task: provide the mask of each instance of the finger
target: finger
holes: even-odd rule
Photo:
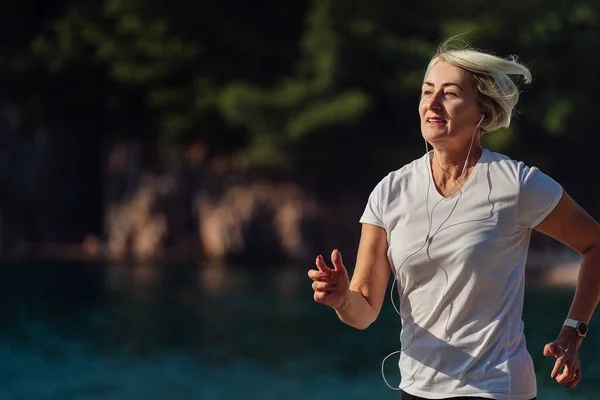
[[[572,381],[565,385],[568,388],[574,388],[581,380],[581,371],[582,370],[579,369],[575,370],[574,377]]]
[[[325,281],[329,278],[329,273],[327,272],[323,272],[319,270],[309,270],[308,273],[309,278],[310,278],[315,281]]]
[[[313,296],[315,301],[321,303],[325,301],[330,295],[328,292],[316,291]]]
[[[321,255],[319,255],[316,259],[316,265],[319,270],[323,272],[330,272],[331,270],[326,264],[323,259]]]
[[[559,346],[556,342],[552,342],[545,345],[543,353],[546,356],[552,356],[556,358],[557,358],[563,355],[564,351],[561,346]]]
[[[313,290],[318,291],[328,292],[332,292],[335,288],[335,285],[332,284],[327,282],[314,281],[312,285]]]
[[[562,384],[570,382],[571,379],[572,381],[572,370],[569,366],[568,363],[564,363],[563,371],[556,376],[556,380],[557,382]]]
[[[336,249],[335,248],[332,252],[331,257],[332,263],[334,267],[335,270],[339,272],[346,271],[346,269],[343,263],[342,257],[340,252]]]
[[[551,373],[551,378],[554,379],[556,378],[560,370],[564,365],[564,357],[558,357],[554,365],[554,367]]]

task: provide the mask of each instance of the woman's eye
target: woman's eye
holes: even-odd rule
[[[446,92],[445,95],[453,97],[457,97],[457,93],[453,92]]]

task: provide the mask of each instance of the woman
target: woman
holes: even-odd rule
[[[399,312],[404,320],[401,336],[400,367],[402,399],[487,399],[532,400],[537,393],[533,362],[526,348],[521,317],[523,304],[525,263],[532,229],[550,236],[581,253],[582,257],[576,294],[566,320],[555,341],[544,346],[544,354],[557,359],[550,376],[568,387],[575,387],[581,378],[578,349],[600,295],[600,226],[566,194],[558,183],[537,169],[481,147],[480,136],[509,125],[520,92],[508,75],[521,75],[527,84],[531,79],[530,71],[513,59],[508,60],[468,48],[451,50],[446,43],[432,59],[426,71],[419,108],[422,135],[426,142],[427,154],[384,177],[373,190],[361,219],[362,229],[355,270],[351,282],[339,251],[334,250],[331,256],[333,268],[329,268],[321,256],[316,259],[317,270],[310,270],[315,301],[332,307],[343,322],[358,329],[366,329],[380,313],[391,270],[399,295]]]

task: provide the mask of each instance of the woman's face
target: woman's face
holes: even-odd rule
[[[460,146],[470,142],[480,123],[483,116],[477,100],[477,94],[472,74],[470,72],[445,62],[440,61],[431,68],[423,84],[419,109],[422,134],[425,139],[433,145],[437,143],[448,143]]]

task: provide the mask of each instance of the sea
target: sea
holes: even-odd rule
[[[330,308],[314,303],[306,266],[259,267],[192,264],[135,264],[102,262],[10,261],[0,265],[0,399],[30,400],[139,400],[320,399],[399,399],[399,393],[387,387],[382,377],[381,362],[386,355],[400,348],[399,339],[400,320],[389,301],[385,302],[378,320],[365,330],[356,330],[340,322]],[[575,389],[567,389],[550,378],[553,360],[541,355],[544,344],[555,339],[573,298],[573,288],[556,288],[528,284],[523,317],[528,348],[534,360],[538,384],[538,400],[600,399],[600,317],[592,320],[589,333],[580,349],[582,364],[582,381]],[[400,383],[396,362],[391,360],[383,366],[386,378],[393,386]]]

